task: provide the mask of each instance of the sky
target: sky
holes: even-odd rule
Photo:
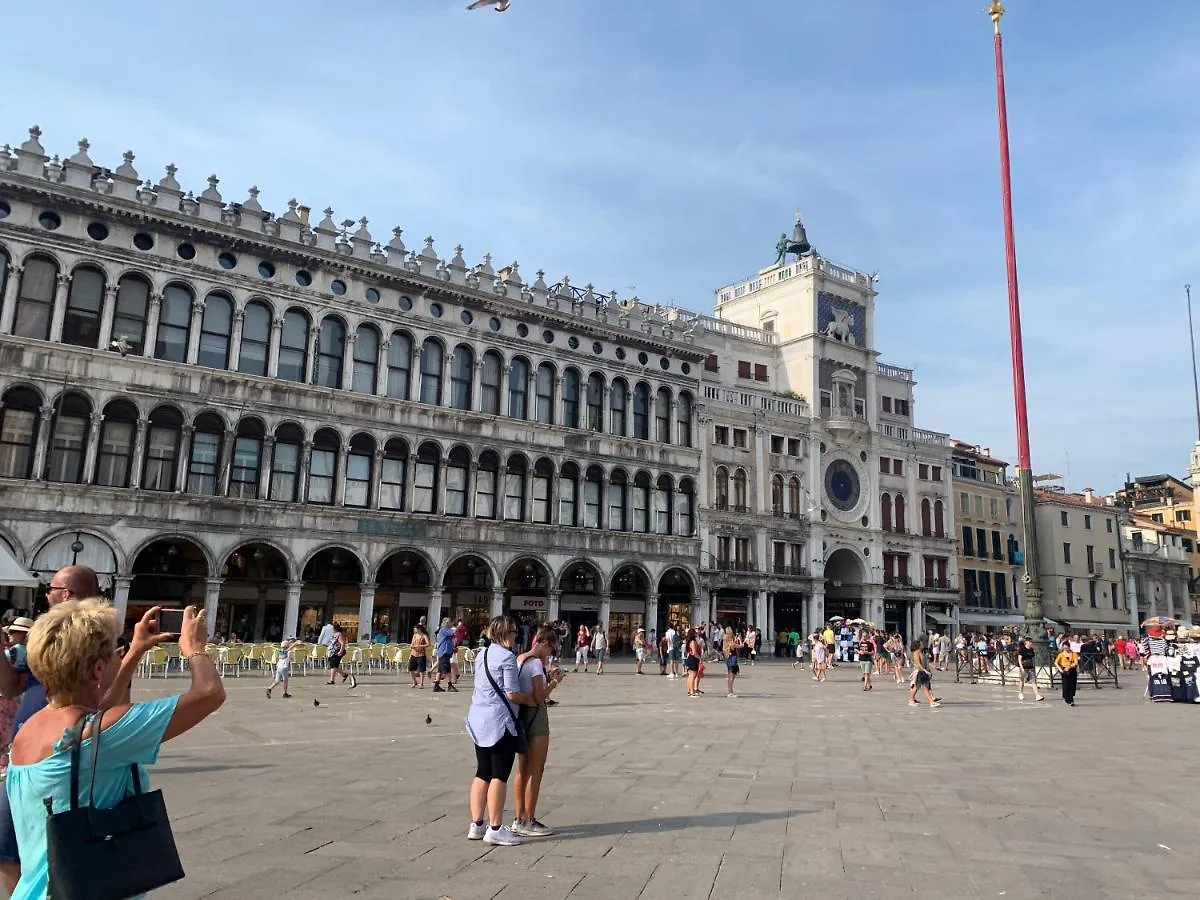
[[[400,225],[411,248],[431,234],[443,258],[461,241],[469,263],[491,251],[498,264],[516,259],[528,280],[537,271],[660,303],[711,312],[714,290],[773,262],[775,241],[802,210],[810,240],[825,257],[880,277],[875,336],[884,360],[917,369],[916,422],[1015,458],[991,27],[983,0],[743,0],[513,0],[508,12],[465,11],[466,0],[208,1],[203,4],[59,0],[52,16],[36,4],[7,4],[0,29],[13,35],[0,58],[0,142],[19,143],[36,122],[48,153],[67,155],[87,136],[95,162],[115,168],[129,149],[142,176],[158,180],[173,161],[183,186],[198,193],[215,172],[226,200],[240,201],[257,184],[264,208],[282,213],[289,197],[341,219],[367,217],[376,240]],[[1062,475],[1069,489],[1115,490],[1127,474],[1183,474],[1197,433],[1183,284],[1195,279],[1200,315],[1200,56],[1194,52],[1200,5],[1180,2],[1129,4],[1010,0],[1004,28],[1016,229],[1034,471]]]

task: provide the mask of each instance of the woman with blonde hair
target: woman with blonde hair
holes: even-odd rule
[[[514,846],[522,843],[522,839],[503,823],[507,786],[518,750],[517,712],[520,705],[537,705],[534,696],[521,690],[516,658],[510,649],[517,635],[517,626],[511,617],[499,616],[492,619],[485,632],[487,646],[478,653],[475,665],[475,680],[471,703],[466,720],[466,729],[475,744],[477,767],[470,789],[471,822],[467,838],[501,846]]]
[[[552,835],[552,830],[536,818],[536,808],[548,754],[550,735],[547,700],[558,681],[552,676],[559,674],[557,667],[550,667],[550,660],[558,651],[559,635],[551,628],[543,626],[535,633],[530,650],[518,657],[517,661],[520,689],[532,698],[534,704],[522,704],[518,718],[525,730],[528,746],[527,752],[518,755],[513,781],[515,818],[510,829],[517,835],[535,837]]]
[[[71,748],[79,744],[86,767],[96,766],[95,781],[86,798],[94,808],[112,808],[134,792],[134,768],[140,789],[147,790],[147,778],[142,767],[155,763],[161,744],[190,730],[223,705],[225,692],[216,668],[204,651],[207,638],[203,612],[187,607],[179,640],[181,655],[191,672],[191,686],[184,694],[133,704],[124,701],[104,709],[106,697],[121,696],[144,653],[175,635],[158,633],[159,608],[150,609],[136,625],[130,648],[122,660],[117,647],[122,625],[114,608],[101,598],[60,602],[37,620],[29,634],[28,666],[45,688],[48,704],[24,723],[13,741],[7,787],[18,839],[22,874],[12,898],[40,900],[48,895],[47,816],[70,809]]]

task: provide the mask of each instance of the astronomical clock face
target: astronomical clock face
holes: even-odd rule
[[[861,484],[857,469],[845,459],[835,459],[828,464],[825,473],[825,492],[831,503],[838,509],[844,512],[850,512],[858,505],[861,495]]]

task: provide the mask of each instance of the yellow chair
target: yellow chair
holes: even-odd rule
[[[244,655],[240,646],[237,645],[225,648],[224,653],[220,655],[218,662],[218,667],[219,673],[224,677],[227,669],[232,669],[237,677],[240,677],[241,667],[241,663]]]
[[[307,668],[322,668],[328,663],[328,647],[323,644],[317,644],[312,646],[306,661]]]
[[[182,671],[182,661],[180,648],[178,643],[161,644],[160,647],[166,651],[167,659],[166,663],[168,670],[173,667]]]
[[[162,646],[158,646],[151,649],[143,658],[138,668],[144,668],[148,677],[153,677],[154,670],[157,666],[162,669],[163,678],[167,676],[168,655],[166,650]]]

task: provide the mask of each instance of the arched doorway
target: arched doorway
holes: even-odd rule
[[[511,612],[518,621],[532,624],[547,620],[550,577],[550,573],[543,563],[531,556],[515,560],[507,569],[504,580],[506,596],[505,609]]]
[[[251,640],[256,641],[280,641],[283,635],[289,567],[286,559],[280,550],[267,544],[255,542],[243,545],[229,554],[221,570],[222,582],[215,623],[210,627],[213,634],[226,636],[230,642]]]
[[[375,609],[372,634],[387,633],[392,641],[408,642],[414,627],[422,617],[428,615],[432,578],[432,568],[423,556],[415,551],[406,549],[392,552],[380,565],[376,577]],[[432,635],[438,623],[428,623]]]
[[[855,551],[847,548],[839,548],[829,555],[825,563],[825,617],[827,621],[833,616],[839,615],[847,619],[863,616],[864,606],[863,589],[864,567]]]
[[[611,607],[609,626],[609,640],[614,652],[631,652],[637,629],[646,627],[645,614],[650,591],[650,581],[643,569],[634,565],[625,565],[617,570],[610,583]],[[648,632],[645,639],[650,640]]]
[[[133,563],[131,570],[133,576],[127,608],[126,622],[137,622],[153,605],[176,608],[188,605],[204,608],[206,601],[206,580],[210,574],[206,556],[199,546],[184,537],[171,537],[154,541],[139,552]]]
[[[96,571],[102,588],[107,596],[112,596],[112,579],[116,576],[117,564],[114,552],[106,540],[87,531],[77,530],[59,534],[47,541],[35,554],[31,571],[41,582],[40,588],[33,592],[34,616],[48,609],[46,594],[53,574],[61,568],[70,565],[85,565]]]
[[[692,603],[695,592],[693,581],[689,573],[681,568],[676,567],[667,570],[659,579],[658,588],[657,634],[662,635],[668,625],[675,627],[677,631],[684,631],[692,625]]]
[[[600,620],[601,610],[601,600],[600,593],[603,587],[603,582],[596,566],[589,562],[581,560],[568,565],[559,579],[560,602],[559,607],[559,618],[568,623],[568,635],[574,635],[580,625],[586,625],[590,629]]]
[[[469,641],[474,641],[489,622],[491,600],[493,588],[491,567],[482,557],[467,555],[455,559],[448,567],[443,577],[443,602],[451,611],[452,619],[463,621],[467,629]]]
[[[304,583],[301,595],[297,634],[306,640],[316,640],[324,623],[335,622],[341,625],[349,643],[357,638],[359,603],[364,573],[359,560],[353,552],[341,547],[329,547],[318,552],[305,565],[302,577]]]

